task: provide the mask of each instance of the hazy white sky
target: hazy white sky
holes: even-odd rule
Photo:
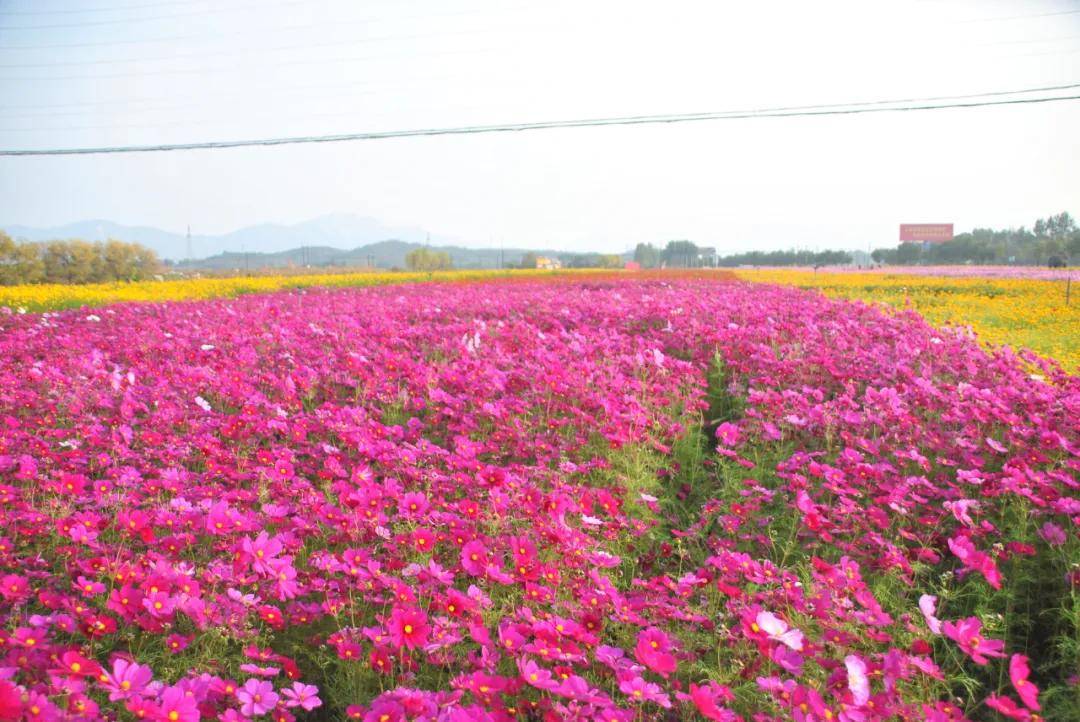
[[[1080,2],[1073,0],[730,2],[718,0],[504,0],[216,0],[0,0],[0,149],[188,142],[640,114],[692,112],[974,93],[1080,82]],[[1080,100],[1051,104],[818,118],[764,119],[151,154],[0,159],[0,223],[48,226],[92,218],[212,234],[260,222],[290,223],[337,211],[368,215],[391,225],[417,225],[473,245],[526,245],[571,249],[622,250],[638,242],[686,238],[727,251],[797,246],[861,248],[895,243],[899,222],[955,222],[958,228],[1031,224],[1035,217],[1080,206]]]

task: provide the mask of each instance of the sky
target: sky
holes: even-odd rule
[[[176,143],[870,101],[980,93],[1080,83],[1080,0],[729,1],[713,0],[472,0],[85,0],[0,0],[0,150]],[[752,119],[164,153],[0,158],[0,223],[47,227],[92,218],[210,235],[264,222],[294,223],[330,213],[355,213],[394,226],[418,226],[473,247],[507,245],[610,252],[683,238],[727,252],[784,248],[855,249],[895,245],[901,222],[953,222],[957,229],[1021,226],[1060,210],[1080,213],[1080,100],[1044,104],[842,116]],[[1080,96],[1080,87],[1055,93]]]

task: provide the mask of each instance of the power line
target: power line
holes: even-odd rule
[[[427,136],[481,134],[567,128],[676,123],[693,121],[762,118],[821,116],[916,111],[1043,103],[1073,100],[1080,100],[1080,95],[925,105],[910,105],[886,107],[876,106],[841,109],[786,112],[767,111],[740,113],[725,112],[617,117],[493,125],[488,125],[311,136],[173,144],[87,148],[12,150],[0,150],[0,156],[43,156],[173,151],[338,142]]]
[[[880,101],[864,101],[840,103],[788,106],[765,108],[749,108],[730,110],[725,113],[751,113],[814,110],[909,103],[922,103],[946,100],[964,100],[978,98],[1028,94],[1080,88],[1080,83],[1067,84],[977,93],[902,98]],[[0,132],[74,131],[120,129],[159,129],[165,127],[178,127],[194,125],[203,125],[221,121],[213,118],[202,120],[192,120],[167,123],[139,123],[120,125],[93,125],[71,126],[0,128]],[[297,114],[307,117],[341,117],[354,115],[355,111],[315,113],[301,109]],[[190,103],[168,107],[147,108],[146,112],[158,112],[190,107]],[[5,118],[39,117],[39,114],[4,114]],[[281,118],[282,114],[276,110],[263,114],[263,117]],[[67,115],[80,115],[79,113],[65,114],[60,113],[48,116]],[[372,90],[365,94],[377,94],[379,90]],[[446,80],[454,76],[443,75],[441,79]],[[380,90],[392,90],[398,89],[387,87]]]

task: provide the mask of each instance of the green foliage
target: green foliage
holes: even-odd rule
[[[0,285],[13,285],[43,283],[77,284],[143,280],[158,272],[159,264],[156,254],[149,249],[137,244],[111,240],[101,243],[92,243],[80,240],[56,240],[38,243],[17,243],[0,230]]]
[[[986,264],[1009,263],[1033,265],[1066,265],[1071,258],[1074,264],[1080,257],[1080,230],[1069,213],[1063,212],[1036,221],[1031,231],[1026,228],[1000,230],[977,228],[970,232],[956,235],[952,241],[928,245],[925,249],[921,243],[903,243],[894,249],[878,248],[871,254],[874,262],[901,265],[925,264],[938,265],[969,263]]]
[[[712,453],[713,433],[719,423],[738,420],[744,412],[743,393],[718,358],[708,372],[707,408],[697,425],[687,418],[687,432],[674,443],[668,455],[624,447],[612,459],[613,472],[629,488],[658,497],[660,512],[651,531],[620,550],[624,560],[623,579],[658,557],[660,545],[673,539],[671,529],[688,529],[708,503],[719,503],[723,509],[739,508],[751,483],[776,494],[756,515],[769,521],[763,544],[758,537],[722,528],[718,518],[690,535],[680,535],[667,554],[676,560],[675,571],[698,568],[721,545],[776,564],[781,570],[793,573],[806,585],[813,584],[813,557],[835,564],[843,553],[835,546],[808,535],[801,513],[795,507],[788,482],[776,474],[777,465],[798,449],[822,452],[820,460],[827,463],[838,451],[828,439],[784,438],[774,441],[756,440],[740,449],[740,456],[754,463],[751,468]],[[1029,500],[1018,497],[999,507],[999,513],[987,520],[1004,533],[1016,550],[1001,549],[1000,568],[1005,580],[1004,588],[995,591],[980,574],[963,574],[955,559],[947,554],[937,563],[916,564],[912,581],[891,570],[862,565],[863,578],[883,610],[896,620],[918,618],[918,596],[927,592],[939,597],[939,614],[944,620],[975,616],[983,621],[987,635],[1003,640],[1009,653],[1022,653],[1037,661],[1032,680],[1041,688],[1044,719],[1080,719],[1080,686],[1072,681],[1080,670],[1080,595],[1068,579],[1080,556],[1080,540],[1072,535],[1064,545],[1053,547],[1040,537]],[[944,680],[919,679],[906,692],[912,700],[955,699],[969,719],[998,719],[981,701],[990,693],[1011,694],[1007,657],[981,667],[969,661],[951,640],[927,634],[916,625],[893,628],[894,644],[903,648],[922,638],[932,642],[934,658],[942,668]],[[687,647],[716,651],[693,660],[687,679],[712,679],[731,686],[737,697],[731,708],[746,715],[772,708],[770,699],[739,673],[753,659],[716,643],[713,631],[678,630]],[[713,618],[724,618],[724,599],[713,594],[699,611]],[[792,615],[793,624],[808,632],[819,633],[820,620]],[[899,529],[889,528],[880,531],[900,543]],[[662,484],[650,479],[659,472]],[[1034,556],[1019,551],[1034,548]]]
[[[732,267],[745,265],[764,266],[810,266],[843,265],[850,264],[853,259],[852,255],[845,251],[822,251],[818,252],[789,250],[785,251],[760,252],[756,251],[725,256],[718,259],[717,266]]]
[[[427,272],[448,270],[452,268],[452,260],[448,252],[434,250],[426,247],[422,247],[409,252],[406,256],[406,264],[409,270]]]
[[[702,249],[690,241],[686,240],[674,240],[669,242],[661,253],[661,260],[667,267],[693,267],[701,265],[699,260]]]
[[[610,269],[623,267],[622,259],[619,255],[615,254],[583,253],[584,254],[564,254],[560,255],[560,260],[565,268],[606,268]]]
[[[656,247],[651,244],[645,243],[639,243],[635,249],[634,256],[634,261],[640,264],[641,268],[657,268],[660,264],[660,252]]]

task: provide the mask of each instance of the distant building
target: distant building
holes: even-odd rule
[[[557,259],[541,256],[537,256],[536,261],[536,268],[546,270],[554,270],[562,268],[562,263]]]

